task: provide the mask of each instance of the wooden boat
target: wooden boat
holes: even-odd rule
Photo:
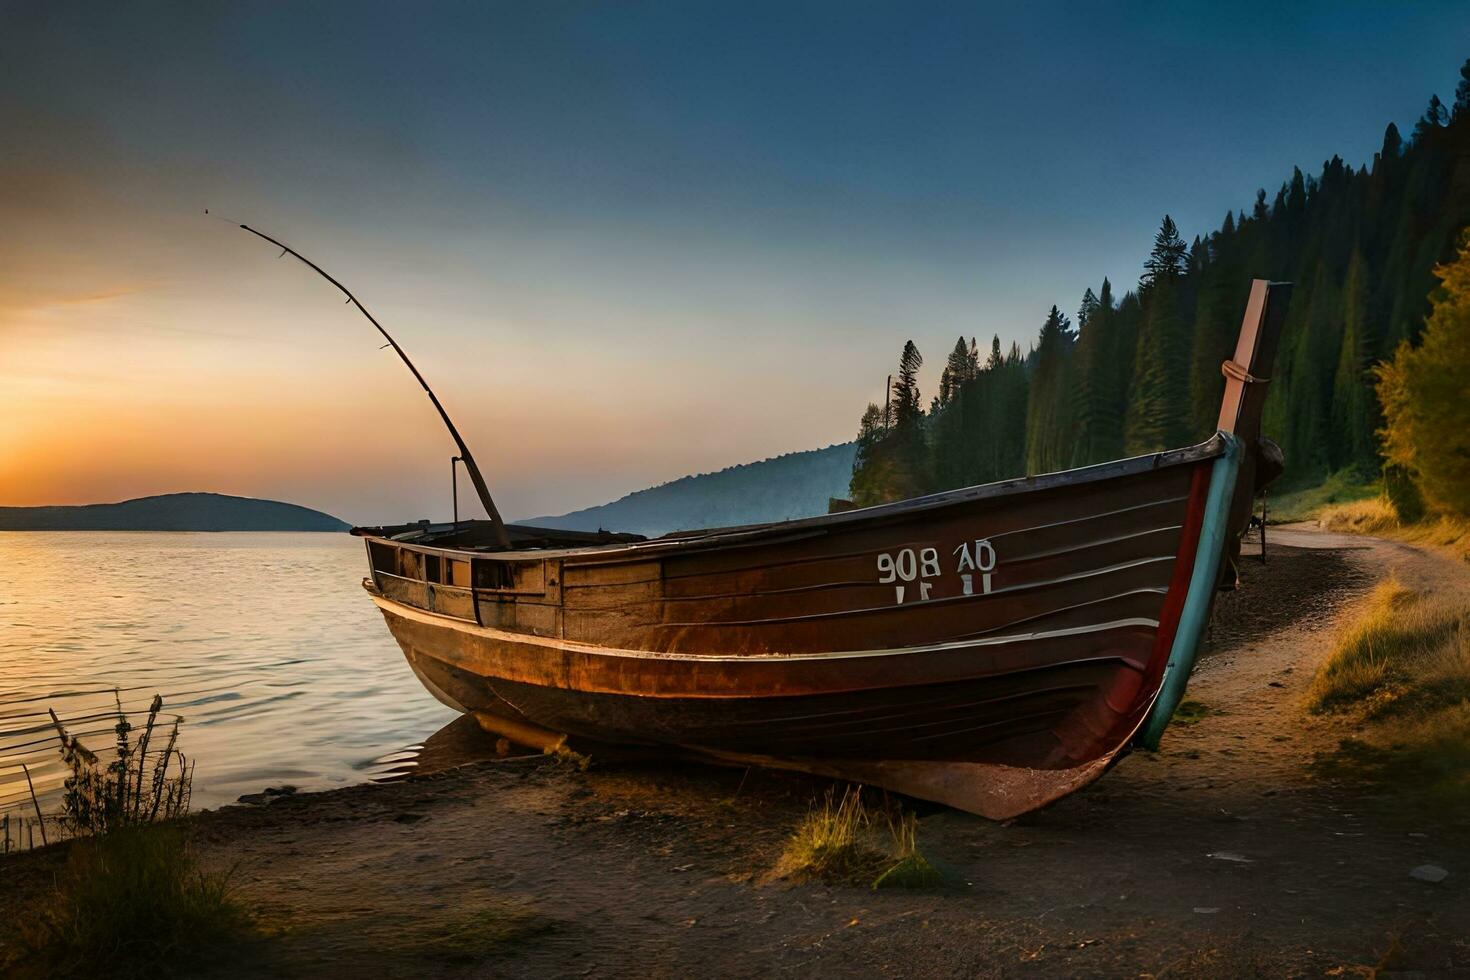
[[[1261,409],[1289,286],[1255,281],[1234,359],[1225,363],[1226,389],[1217,433],[1198,445],[1094,466],[956,490],[864,509],[774,524],[675,533],[656,539],[506,526],[504,538],[487,522],[363,529],[372,572],[364,584],[417,675],[436,697],[512,741],[546,749],[570,741],[594,757],[607,745],[649,746],[716,761],[794,769],[867,783],[1000,819],[1033,810],[1096,779],[1132,745],[1155,746],[1183,694],[1216,591],[1250,516]]]

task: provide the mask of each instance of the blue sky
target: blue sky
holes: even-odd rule
[[[1470,5],[1341,5],[670,3],[162,5],[0,4],[0,124],[19,137],[0,147],[0,324],[0,381],[17,401],[0,430],[0,504],[77,502],[192,488],[285,497],[366,522],[447,511],[440,473],[452,449],[418,390],[321,287],[201,210],[251,222],[296,245],[352,285],[407,346],[455,413],[512,517],[584,506],[684,474],[848,439],[907,337],[937,365],[959,333],[1029,342],[1053,302],[1068,310],[1105,275],[1130,287],[1165,211],[1192,238],[1301,168],[1310,173],[1335,152],[1354,165],[1369,161],[1391,119],[1407,132],[1432,92],[1451,96],[1470,33]]]

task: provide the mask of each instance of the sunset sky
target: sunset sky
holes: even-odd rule
[[[850,439],[907,337],[926,354],[925,399],[957,334],[1030,342],[1053,302],[1071,312],[1087,285],[1132,286],[1164,212],[1192,239],[1300,167],[1312,173],[1335,152],[1355,166],[1371,159],[1389,119],[1408,132],[1432,91],[1449,98],[1470,42],[1470,5],[1089,4],[919,5],[905,3],[94,4],[0,2],[0,506],[95,502],[186,489],[288,499],[359,523],[447,516],[449,440],[410,376],[328,284],[230,224],[243,220],[291,243],[345,281],[403,343],[460,423],[508,518],[559,513],[683,475]]]

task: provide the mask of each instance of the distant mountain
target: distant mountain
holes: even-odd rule
[[[134,499],[116,503],[73,506],[0,507],[0,530],[120,530],[165,531],[346,531],[349,525],[327,514],[301,506],[282,502],[209,493],[175,493]]]
[[[769,522],[826,514],[830,497],[846,497],[857,444],[844,443],[817,450],[799,452],[680,479],[628,495],[614,502],[558,516],[530,518],[518,523],[573,530],[609,530],[639,533],[652,536],[680,530]]]

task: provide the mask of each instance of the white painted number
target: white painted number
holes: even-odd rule
[[[909,583],[918,580],[918,597],[921,601],[929,598],[933,583],[926,580],[938,577],[941,573],[938,550],[931,547],[917,551],[912,548],[906,548],[894,553],[881,553],[877,557],[878,584],[892,584],[895,589],[895,603],[902,604],[911,593],[905,585],[897,583]]]
[[[878,584],[894,585],[896,604],[902,604],[914,594],[904,583],[918,582],[917,597],[920,601],[929,599],[934,580],[943,576],[938,549],[931,547],[921,549],[905,548],[893,553],[881,553],[877,557]],[[989,593],[992,589],[992,573],[998,563],[995,550],[989,539],[976,539],[956,547],[953,552],[957,559],[956,568],[962,595],[975,595],[975,579],[979,577],[980,593]]]

